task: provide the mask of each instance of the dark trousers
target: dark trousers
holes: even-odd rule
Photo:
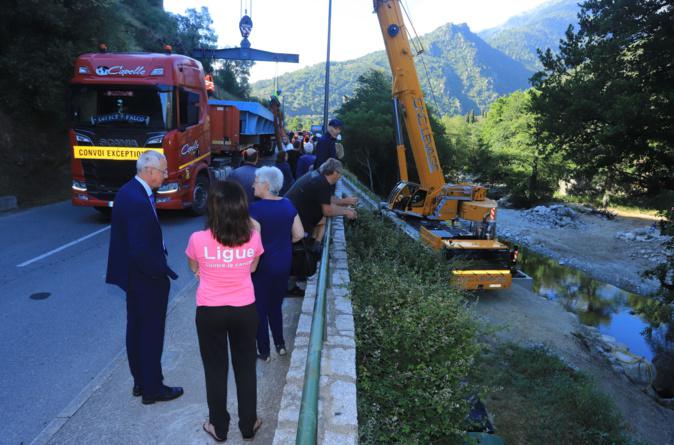
[[[254,304],[241,307],[226,306],[212,307],[198,306],[196,313],[196,324],[201,355],[204,367],[210,423],[214,425],[218,437],[225,439],[229,428],[230,416],[227,410],[228,351],[228,344],[231,348],[232,364],[236,385],[240,432],[245,437],[252,436],[254,424],[257,418],[256,405],[256,353],[255,346],[258,317]]]
[[[127,314],[126,347],[130,370],[134,380],[134,384],[141,387],[145,396],[151,397],[159,395],[162,390],[163,378],[161,363],[161,358],[163,349],[167,306],[170,287],[169,279],[165,277],[157,280],[148,280],[142,279],[130,280],[127,292]]]
[[[269,330],[271,329],[272,335],[276,348],[285,347],[285,343],[283,335],[283,327],[282,304],[287,290],[288,274],[277,275],[255,274],[253,278],[256,299],[255,303],[258,313],[260,321],[257,333],[257,344],[258,352],[263,355],[267,355],[270,353]]]

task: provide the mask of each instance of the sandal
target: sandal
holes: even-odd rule
[[[215,431],[215,427],[211,424],[209,420],[206,420],[203,425],[203,430],[209,434],[216,442],[225,442],[226,438],[222,439],[217,436]]]
[[[262,420],[259,418],[257,418],[253,427],[253,432],[252,436],[248,437],[245,437],[244,435],[243,440],[246,441],[252,441],[260,428],[262,424]]]

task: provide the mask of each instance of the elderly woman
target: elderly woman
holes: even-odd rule
[[[251,204],[250,209],[251,217],[258,221],[261,227],[262,242],[265,253],[261,258],[257,271],[252,275],[255,292],[255,301],[260,321],[257,334],[258,359],[265,361],[270,361],[269,327],[272,334],[277,353],[283,355],[287,354],[283,333],[282,303],[287,288],[292,256],[292,243],[304,238],[304,230],[296,209],[289,200],[278,196],[283,184],[283,175],[277,167],[261,167],[255,173],[254,194],[261,199]]]

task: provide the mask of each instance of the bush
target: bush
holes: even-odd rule
[[[461,442],[464,420],[469,409],[467,398],[474,391],[465,381],[479,348],[476,339],[476,325],[462,302],[461,293],[448,287],[449,276],[446,261],[421,246],[401,233],[390,223],[369,215],[359,215],[359,219],[348,227],[350,269],[357,347],[359,424],[362,444],[401,443],[417,443],[424,444]]]
[[[501,345],[490,353],[482,355],[475,367],[473,379],[502,387],[501,391],[489,395],[487,402],[496,413],[496,426],[500,435],[507,443],[577,445],[615,445],[632,443],[624,432],[624,425],[612,401],[605,395],[599,392],[589,377],[573,370],[543,348],[528,349],[513,345]]]

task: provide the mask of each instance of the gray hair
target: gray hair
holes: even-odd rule
[[[283,185],[284,180],[282,171],[276,167],[270,166],[265,166],[258,168],[255,172],[255,178],[260,182],[266,182],[269,186],[269,192],[277,196]]]
[[[154,150],[147,150],[141,154],[137,160],[136,165],[137,173],[140,173],[146,167],[154,167],[158,168],[162,160],[166,160],[165,156],[161,153]]]
[[[319,171],[322,175],[327,176],[331,175],[335,172],[342,174],[343,168],[341,161],[333,158],[329,158],[319,167]]]

